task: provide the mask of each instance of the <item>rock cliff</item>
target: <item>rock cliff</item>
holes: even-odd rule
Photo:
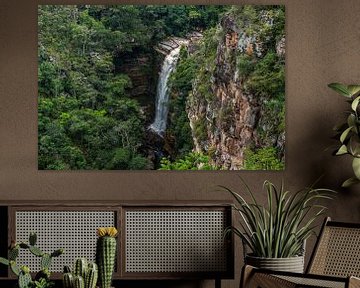
[[[204,64],[194,82],[187,104],[187,112],[189,119],[196,151],[210,155],[215,165],[222,168],[231,170],[244,169],[244,162],[246,151],[254,153],[264,147],[273,147],[276,152],[275,158],[284,161],[285,137],[284,124],[284,83],[275,77],[283,78],[283,72],[285,53],[285,36],[277,34],[271,27],[277,24],[277,15],[268,11],[260,11],[261,19],[253,19],[243,11],[233,11],[224,16],[215,36],[208,37],[203,44]]]

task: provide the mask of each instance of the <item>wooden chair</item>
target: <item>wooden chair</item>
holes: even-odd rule
[[[247,265],[243,268],[240,287],[245,288],[267,288],[282,287],[286,288],[295,287],[319,287],[342,288],[351,288],[360,287],[360,224],[351,223],[333,222],[330,218],[326,218],[323,225],[305,274],[286,272],[282,272],[260,269]]]

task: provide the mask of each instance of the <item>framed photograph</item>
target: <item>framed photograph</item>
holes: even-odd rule
[[[280,5],[38,5],[38,169],[43,170],[283,170],[285,166],[285,6]]]

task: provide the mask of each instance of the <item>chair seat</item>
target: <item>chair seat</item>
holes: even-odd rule
[[[263,269],[259,269],[248,265],[245,266],[243,271],[247,276],[248,282],[247,280],[244,287],[254,288],[252,287],[271,288],[275,287],[290,288],[318,287],[327,288],[339,288],[356,287],[360,287],[360,279],[356,277],[339,277],[329,276],[310,274],[303,274],[287,272],[277,272]],[[349,287],[349,281],[353,285]]]
[[[326,279],[312,278],[308,278],[308,275],[304,276],[307,278],[298,277],[294,276],[282,276],[278,275],[277,277],[293,283],[297,285],[294,287],[304,287],[302,286],[311,287],[317,287],[338,288],[345,288],[346,286],[346,278],[345,278],[340,281],[335,281],[335,279]]]

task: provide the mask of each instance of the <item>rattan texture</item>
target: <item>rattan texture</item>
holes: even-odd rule
[[[259,273],[255,273],[251,278],[250,282],[246,284],[246,288],[274,288],[278,287],[285,288],[293,288],[297,287],[296,283],[290,282],[287,280],[277,277],[274,276],[270,274]]]
[[[340,227],[326,226],[323,232],[323,236],[319,245],[313,262],[309,270],[309,273],[322,275],[341,276],[347,277],[348,276],[353,276],[360,277],[360,229],[358,228]]]
[[[125,247],[126,253],[125,272],[220,272],[227,271],[226,251],[223,236],[226,223],[226,217],[224,211],[208,211],[203,210],[199,211],[179,210],[142,210],[138,211],[126,211],[125,220]]]
[[[95,261],[96,241],[96,228],[110,226],[115,226],[115,211],[16,211],[16,242],[23,241],[27,243],[30,232],[36,232],[38,241],[36,245],[45,252],[50,253],[57,249],[62,248],[66,251],[64,254],[54,259],[50,268],[51,272],[62,272],[64,265],[72,266],[75,258],[84,257],[91,261]],[[21,250],[18,259],[19,264],[25,264],[29,267],[31,271],[39,271],[40,267],[40,258],[36,257],[29,252]]]
[[[311,278],[307,278],[288,276],[281,276],[277,275],[277,278],[280,278],[296,284],[296,287],[300,287],[307,286],[316,287],[337,288],[345,288],[345,281],[339,282],[340,281],[335,281],[320,279]]]

